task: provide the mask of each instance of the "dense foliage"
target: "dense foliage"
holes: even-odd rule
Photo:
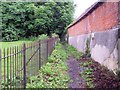
[[[70,58],[68,57],[72,55],[76,58],[78,58],[78,56],[73,55],[73,52],[68,52],[71,50],[72,50],[76,53],[78,53],[78,51],[73,47],[67,44],[63,45],[59,43],[57,43],[57,46],[56,44],[55,48],[50,56],[49,55],[48,62],[46,64],[41,67],[39,75],[37,76],[30,77],[29,82],[28,84],[27,82],[27,88],[68,88],[68,85],[70,81],[70,77],[68,71],[67,60]],[[80,53],[79,55],[81,56]]]
[[[78,50],[74,47],[73,46],[66,43],[65,45],[66,49],[65,47],[67,53],[69,56],[73,56],[76,60],[79,60],[82,55],[83,57],[83,53],[82,52],[78,52]]]
[[[29,83],[27,83],[27,88],[65,88],[69,87],[67,86],[69,79],[70,79],[68,74],[67,72],[68,68],[66,64],[66,63],[68,56],[68,55],[61,44],[59,43],[58,43],[55,48],[55,49],[52,53],[52,54],[49,58],[47,63],[45,63],[47,64],[41,67],[39,76],[36,76],[30,77]]]
[[[40,35],[41,34],[46,34],[49,36],[51,36],[52,33],[55,33],[59,35],[61,39],[64,36],[66,32],[66,28],[71,22],[73,18],[74,6],[73,2],[56,2],[53,0],[51,0],[47,2],[2,2],[0,6],[1,9],[2,7],[2,23],[0,26],[2,26],[2,34],[3,40],[7,41],[11,41],[18,40],[24,37],[26,38],[33,37],[33,36],[36,37]]]

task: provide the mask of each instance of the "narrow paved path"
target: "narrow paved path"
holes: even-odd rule
[[[69,57],[69,61],[68,59],[67,64],[69,69],[68,73],[69,73],[71,79],[68,85],[69,88],[85,88],[86,85],[84,80],[81,76],[80,73],[80,69],[79,62],[72,57]]]

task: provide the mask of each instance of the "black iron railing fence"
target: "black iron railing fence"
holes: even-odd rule
[[[31,76],[37,75],[39,72],[39,68],[40,70],[41,65],[45,64],[47,61],[48,56],[51,54],[58,39],[58,37],[54,37],[46,40],[38,41],[31,43],[24,43],[23,45],[19,46],[12,47],[8,48],[6,48],[2,51],[0,48],[0,89],[5,88],[26,88],[27,78]]]

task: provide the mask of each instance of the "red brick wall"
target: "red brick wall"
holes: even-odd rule
[[[74,36],[82,34],[86,34],[90,32],[106,31],[106,30],[110,29],[115,26],[118,25],[118,3],[116,2],[106,2],[104,3],[97,8],[90,14],[86,17],[73,26],[68,29],[69,36]]]
[[[120,26],[120,2],[119,0],[118,7],[118,14],[119,22],[118,20]]]

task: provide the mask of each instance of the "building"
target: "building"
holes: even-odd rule
[[[120,1],[118,2],[97,2],[87,9],[79,18],[69,25],[67,29],[68,29],[68,41],[70,45],[72,45],[78,49],[79,51],[84,52],[85,52],[86,48],[86,43],[88,42],[90,53],[92,58],[96,61],[105,66],[110,70],[112,70],[115,74],[120,71]]]

